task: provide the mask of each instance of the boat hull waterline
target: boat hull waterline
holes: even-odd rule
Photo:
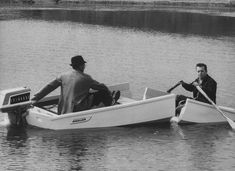
[[[51,110],[47,110],[44,106],[36,106],[29,108],[26,113],[26,118],[27,124],[37,127],[47,129],[58,130],[73,129],[92,128],[96,128],[113,127],[130,125],[139,124],[143,124],[151,122],[169,122],[171,117],[174,115],[175,105],[175,95],[152,89],[146,88],[143,99],[137,100],[124,96],[125,92],[129,92],[129,86],[129,83],[119,84],[108,87],[112,90],[121,90],[122,95],[118,101],[117,105],[106,107],[101,107],[84,111],[77,112],[60,115],[57,114]],[[47,100],[44,99],[43,104],[47,104]],[[6,106],[1,108],[5,110],[8,108]],[[9,109],[13,108],[15,104],[13,104],[12,107],[8,107]],[[53,101],[49,98],[48,102]],[[10,111],[7,115],[11,115]],[[12,92],[9,94],[13,94]]]
[[[190,123],[207,124],[226,123],[227,121],[219,112],[214,106],[204,103],[190,99],[187,99],[187,100],[184,107],[182,109],[179,116],[178,117],[174,117],[170,120],[173,122],[177,122],[179,124],[188,124]],[[221,106],[218,107],[224,112],[227,117],[234,121],[235,121],[235,109],[227,107]]]

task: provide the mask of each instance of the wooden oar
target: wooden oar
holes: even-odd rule
[[[171,93],[170,92],[181,84],[181,81],[180,81],[172,87],[168,90],[167,89],[167,93]]]
[[[233,129],[235,130],[235,125],[234,121],[227,117],[219,108],[207,95],[199,86],[196,86],[197,90],[212,104],[219,112],[228,122],[232,128]]]

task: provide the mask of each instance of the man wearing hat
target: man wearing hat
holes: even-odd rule
[[[61,93],[58,106],[58,114],[63,114],[67,113],[80,111],[89,109],[96,105],[102,103],[106,106],[109,106],[116,103],[116,102],[120,96],[120,91],[111,93],[108,88],[104,85],[95,80],[89,75],[84,73],[85,66],[86,60],[85,62],[82,56],[78,55],[71,58],[71,64],[73,70],[65,73],[59,76],[39,91],[32,99],[33,103],[35,103],[41,99],[60,86],[61,88]],[[90,89],[97,90],[97,92],[93,93],[88,92]]]

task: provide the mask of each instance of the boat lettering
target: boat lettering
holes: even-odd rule
[[[86,118],[85,116],[84,118],[80,118],[74,119],[73,120],[71,124],[76,124],[86,122],[90,120],[92,118],[90,117]]]

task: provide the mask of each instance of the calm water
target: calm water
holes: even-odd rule
[[[235,108],[235,17],[230,16],[202,14],[171,11],[115,11],[107,10],[103,11],[47,10],[0,10],[0,90],[21,86],[27,86],[31,88],[33,94],[49,81],[62,72],[70,69],[70,57],[81,53],[88,62],[86,71],[96,79],[107,84],[112,84],[122,82],[129,82],[135,98],[141,98],[145,86],[165,91],[181,79],[189,83],[196,77],[195,64],[199,62],[208,63],[209,74],[218,81],[218,104]],[[53,131],[28,128],[22,129],[6,128],[3,121],[4,115],[0,116],[0,170],[219,170],[235,170],[235,134],[227,124],[206,126],[198,125],[179,126],[171,125],[160,125],[125,128],[118,128],[95,130]],[[185,93],[181,87],[174,90],[175,93]]]

